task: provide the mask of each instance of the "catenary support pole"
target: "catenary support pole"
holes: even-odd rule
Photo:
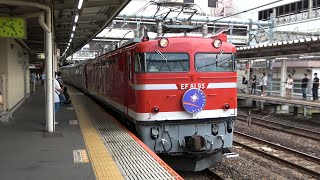
[[[308,4],[308,17],[309,19],[312,18],[313,6],[313,0],[307,0],[309,1]]]

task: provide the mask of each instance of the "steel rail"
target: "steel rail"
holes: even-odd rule
[[[292,167],[301,172],[307,173],[308,174],[316,178],[320,178],[320,173],[313,170],[297,164],[292,162],[273,155],[268,153],[249,146],[243,143],[237,142],[239,141],[234,141],[234,144],[244,147],[244,148],[259,154],[265,157],[273,159],[288,166]],[[286,151],[297,156],[298,157],[307,159],[319,165],[320,159],[319,157],[312,156],[299,151],[282,146],[274,143],[257,138],[246,134],[235,131],[234,130],[234,134],[237,135],[244,137],[252,141],[257,142],[262,144],[266,144],[282,151]]]
[[[214,172],[209,169],[205,169],[207,170],[204,170],[204,173],[209,177],[207,178],[218,180],[222,180],[226,179],[222,177],[221,176]]]
[[[265,127],[269,129],[273,129],[277,130],[291,134],[296,135],[314,140],[319,141],[320,141],[320,133],[318,132],[302,128],[297,127],[295,126],[291,126],[280,123],[267,120],[264,120],[260,118],[254,117],[251,118],[255,120],[256,121],[252,121],[251,119],[251,123],[260,126]],[[241,116],[245,117],[247,115],[244,115],[238,114],[238,116],[237,120],[244,121],[248,120],[245,118],[239,118],[239,116]]]

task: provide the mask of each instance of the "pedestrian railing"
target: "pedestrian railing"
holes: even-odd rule
[[[286,82],[274,81],[268,81],[268,83],[266,87],[265,86],[267,95],[271,96],[286,97],[286,87],[285,89]],[[302,90],[301,86],[302,84],[300,79],[299,82],[295,82],[295,80],[293,84],[292,95],[293,98],[302,99]],[[252,85],[249,80],[249,82],[246,87],[242,84],[242,80],[240,77],[238,80],[238,92],[247,93],[251,93],[251,89]],[[312,99],[312,81],[311,83],[309,79],[309,83],[307,85],[307,89],[306,93],[307,95],[307,99]],[[261,93],[261,85],[260,85],[258,80],[257,79],[256,88],[256,95],[260,95]]]

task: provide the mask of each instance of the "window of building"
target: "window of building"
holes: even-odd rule
[[[298,1],[300,2],[297,2],[297,11],[301,11],[303,6],[302,5],[302,1]]]
[[[262,19],[263,16],[263,12],[261,11],[259,11],[259,18],[257,19],[262,20],[263,18]]]
[[[288,4],[289,5],[285,5],[284,8],[284,12],[285,14],[289,14],[290,12],[290,5]]]
[[[216,4],[218,0],[208,0],[208,7],[214,7],[215,9],[216,5]]]
[[[285,14],[285,7],[283,6],[279,6],[279,14],[280,16]]]
[[[290,6],[290,13],[296,13],[297,11],[297,6],[296,8],[297,4],[295,3],[291,3]]]
[[[307,10],[308,9],[309,1],[308,0],[304,0],[303,3],[303,10]]]
[[[267,20],[268,18],[268,12],[269,11],[265,10],[263,12],[263,20]]]
[[[184,3],[194,3],[194,0],[184,0]]]

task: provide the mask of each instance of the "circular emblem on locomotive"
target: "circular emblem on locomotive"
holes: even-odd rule
[[[206,104],[206,97],[203,91],[199,89],[193,88],[192,88],[188,90],[184,93],[182,100],[182,103],[183,107],[187,112],[192,113],[197,113],[204,109],[204,108]]]

